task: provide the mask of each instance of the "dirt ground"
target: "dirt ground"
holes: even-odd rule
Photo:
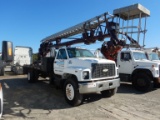
[[[72,107],[66,103],[64,99],[62,90],[59,90],[49,84],[47,80],[41,80],[38,82],[33,84],[29,84],[27,80],[25,75],[21,75],[17,76],[8,76],[0,77],[0,81],[3,87],[4,101],[4,110],[2,119],[5,120],[160,120],[160,88],[149,92],[145,93],[138,92],[132,88],[131,84],[122,83],[119,88],[117,94],[110,98],[102,98],[100,94],[94,94],[86,96],[86,98],[83,104],[77,107]]]

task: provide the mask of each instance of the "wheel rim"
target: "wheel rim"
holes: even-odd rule
[[[74,98],[74,89],[72,85],[71,84],[67,84],[66,89],[66,96],[69,100],[73,100]]]
[[[30,73],[27,74],[28,80],[30,80]]]

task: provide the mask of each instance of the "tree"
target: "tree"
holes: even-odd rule
[[[38,60],[38,53],[33,53],[32,58],[32,62],[34,62]]]

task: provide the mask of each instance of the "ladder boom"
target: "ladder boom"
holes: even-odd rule
[[[55,47],[57,49],[60,47],[65,46],[67,47],[71,45],[76,44],[83,43],[87,45],[94,43],[98,40],[99,41],[103,41],[107,38],[110,38],[108,42],[105,41],[103,45],[101,46],[104,48],[102,52],[107,53],[106,56],[112,56],[109,58],[112,58],[116,56],[119,50],[125,47],[141,47],[139,43],[139,39],[143,37],[143,42],[144,44],[146,29],[146,18],[150,16],[150,11],[146,8],[144,7],[140,4],[134,4],[132,5],[116,9],[113,12],[113,14],[108,14],[110,13],[106,12],[105,13],[88,20],[66,29],[51,35],[41,40],[42,43],[41,43],[39,51],[40,55],[44,56],[49,52],[51,47]],[[110,51],[108,50],[112,47],[117,49]],[[145,23],[143,27],[143,25],[142,20],[145,19]],[[65,39],[71,39],[66,41],[61,41]],[[129,42],[131,43],[127,43],[127,41]],[[139,36],[142,35],[144,36]]]
[[[58,39],[65,38],[81,33],[85,32],[85,30],[88,30],[97,28],[101,23],[106,22],[106,19],[110,19],[114,17],[114,15],[112,15],[107,12],[104,13],[104,14],[97,16],[84,22],[78,24],[74,26],[59,32],[51,35],[52,36],[49,36],[41,40],[41,42],[49,42],[56,41]]]

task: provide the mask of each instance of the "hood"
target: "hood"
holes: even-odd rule
[[[139,60],[141,61],[136,61],[136,64],[140,66],[150,67],[153,66],[153,65],[158,67],[160,64],[160,62],[158,62],[147,60]]]
[[[160,60],[153,60],[151,61],[156,62],[160,63]]]
[[[82,67],[91,67],[92,62],[93,63],[106,64],[115,64],[115,62],[111,60],[104,59],[100,58],[69,58],[71,59],[67,59],[69,60],[67,61],[69,66],[75,66],[79,67],[77,66]]]

